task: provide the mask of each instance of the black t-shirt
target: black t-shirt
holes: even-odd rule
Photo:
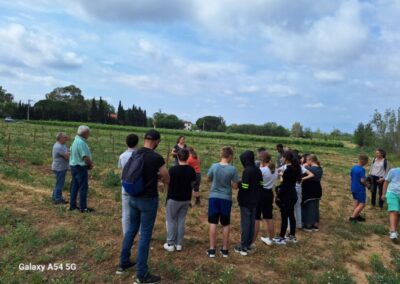
[[[278,195],[279,199],[283,200],[296,199],[297,199],[297,195],[295,187],[296,187],[296,183],[301,177],[301,171],[297,169],[293,166],[289,164],[283,174],[283,180],[281,184],[280,185],[280,189]]]
[[[314,174],[314,176],[311,180],[318,182],[320,182],[322,178],[323,174],[323,169],[321,167],[317,166],[310,166],[312,167],[307,167],[305,168]]]
[[[170,168],[169,172],[170,178],[170,182],[168,190],[167,199],[172,199],[178,201],[187,201],[191,200],[192,190],[192,184],[196,179],[196,175],[195,171],[191,166],[187,165],[177,165]]]
[[[144,191],[137,197],[146,198],[151,198],[158,197],[158,174],[159,170],[165,163],[164,158],[153,150],[148,148],[142,147],[137,152],[137,154],[144,154],[143,169]]]
[[[174,152],[176,155],[174,157],[174,165],[178,165],[179,164],[177,154],[178,153],[180,149],[185,149],[188,147],[186,146],[188,145],[184,144],[183,148],[181,148],[177,143],[174,147]]]

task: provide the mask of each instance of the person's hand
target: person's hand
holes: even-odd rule
[[[379,183],[383,183],[384,182],[384,178],[379,178],[377,182]]]
[[[94,167],[93,163],[92,165],[91,163],[88,167],[89,170],[92,170]]]
[[[382,201],[385,201],[386,200],[386,196],[384,195],[382,195],[381,198]]]

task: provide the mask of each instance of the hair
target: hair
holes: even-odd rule
[[[177,154],[178,158],[179,161],[186,162],[188,160],[189,156],[189,150],[185,148],[181,149],[180,149]]]
[[[184,137],[186,136],[182,135],[178,137],[176,144],[180,144],[179,143],[182,138],[186,138]]]
[[[257,150],[258,153],[261,153],[266,151],[266,148],[264,147],[259,147]]]
[[[297,155],[292,151],[285,151],[283,154],[283,158],[287,161],[289,161],[295,169],[297,171],[299,179],[301,178],[301,168],[298,155]]]
[[[301,157],[304,161],[305,163],[307,160],[307,158],[311,155],[308,153],[304,153]]]
[[[321,166],[320,161],[319,161],[317,156],[315,154],[311,154],[306,157],[312,161],[312,162],[318,164],[316,165]]]
[[[198,157],[197,153],[193,147],[189,147],[188,149],[191,156],[195,159],[199,158]]]
[[[363,154],[359,155],[359,159],[358,157],[359,161],[360,161],[366,164],[367,164],[369,159],[367,155]]]
[[[234,154],[233,148],[229,146],[226,146],[221,149],[221,158],[228,158],[233,156]]]
[[[82,135],[83,133],[91,131],[90,130],[90,129],[89,127],[85,125],[82,125],[78,127],[77,133],[78,135]]]
[[[269,168],[272,174],[274,174],[276,169],[276,166],[274,162],[270,161],[268,164],[268,168]]]
[[[261,152],[260,155],[260,160],[264,163],[270,163],[272,158],[271,154],[265,151],[263,152]]]
[[[129,134],[126,138],[126,144],[129,148],[133,148],[137,146],[139,139],[139,137],[135,134]]]
[[[64,132],[58,132],[56,135],[56,140],[59,141],[63,136],[67,136],[68,135]]]
[[[276,149],[277,148],[283,149],[284,148],[283,144],[280,143],[276,145]]]
[[[384,149],[380,148],[379,148],[375,150],[379,152],[380,152],[383,158],[386,158],[386,151]]]

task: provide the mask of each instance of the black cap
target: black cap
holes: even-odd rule
[[[145,134],[144,139],[147,140],[157,140],[161,139],[160,133],[157,130],[152,129],[148,130]]]

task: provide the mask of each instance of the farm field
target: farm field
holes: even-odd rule
[[[151,244],[150,267],[153,272],[162,276],[162,283],[400,283],[400,251],[398,246],[390,242],[388,237],[387,212],[378,210],[365,210],[367,223],[351,225],[347,222],[352,206],[352,200],[349,190],[349,169],[356,161],[360,150],[349,143],[240,135],[189,133],[186,140],[187,144],[195,147],[202,161],[203,180],[201,187],[203,206],[191,208],[188,214],[184,248],[183,252],[169,253],[164,251],[163,246],[166,237],[164,200],[166,193],[160,188],[160,206]],[[121,277],[115,274],[122,242],[119,173],[116,167],[119,154],[125,150],[124,139],[131,131],[142,137],[146,129],[89,124],[92,128],[92,135],[88,142],[92,150],[95,167],[90,173],[88,203],[97,210],[92,215],[68,211],[68,206],[53,205],[50,200],[54,179],[51,169],[51,149],[57,132],[64,131],[73,137],[79,123],[44,122],[5,124],[0,122],[0,283],[132,283],[133,272]],[[263,245],[259,240],[255,251],[245,258],[234,253],[233,246],[240,241],[239,209],[235,198],[232,214],[231,247],[229,258],[208,259],[205,252],[208,247],[207,199],[208,191],[205,175],[209,166],[218,161],[220,147],[228,145],[233,146],[236,153],[234,164],[242,171],[237,155],[247,149],[254,150],[264,145],[275,155],[275,144],[280,141],[293,149],[317,154],[324,169],[320,232],[315,233],[297,232],[299,243],[280,247]],[[166,159],[178,135],[186,132],[162,130],[162,141],[157,151]],[[20,264],[38,264],[63,263],[63,269],[41,272],[29,272],[18,269]],[[279,226],[279,210],[274,209],[275,227]],[[69,177],[68,173],[64,197],[69,198]],[[76,270],[66,270],[66,264],[76,264]],[[396,166],[400,160],[389,157]]]

